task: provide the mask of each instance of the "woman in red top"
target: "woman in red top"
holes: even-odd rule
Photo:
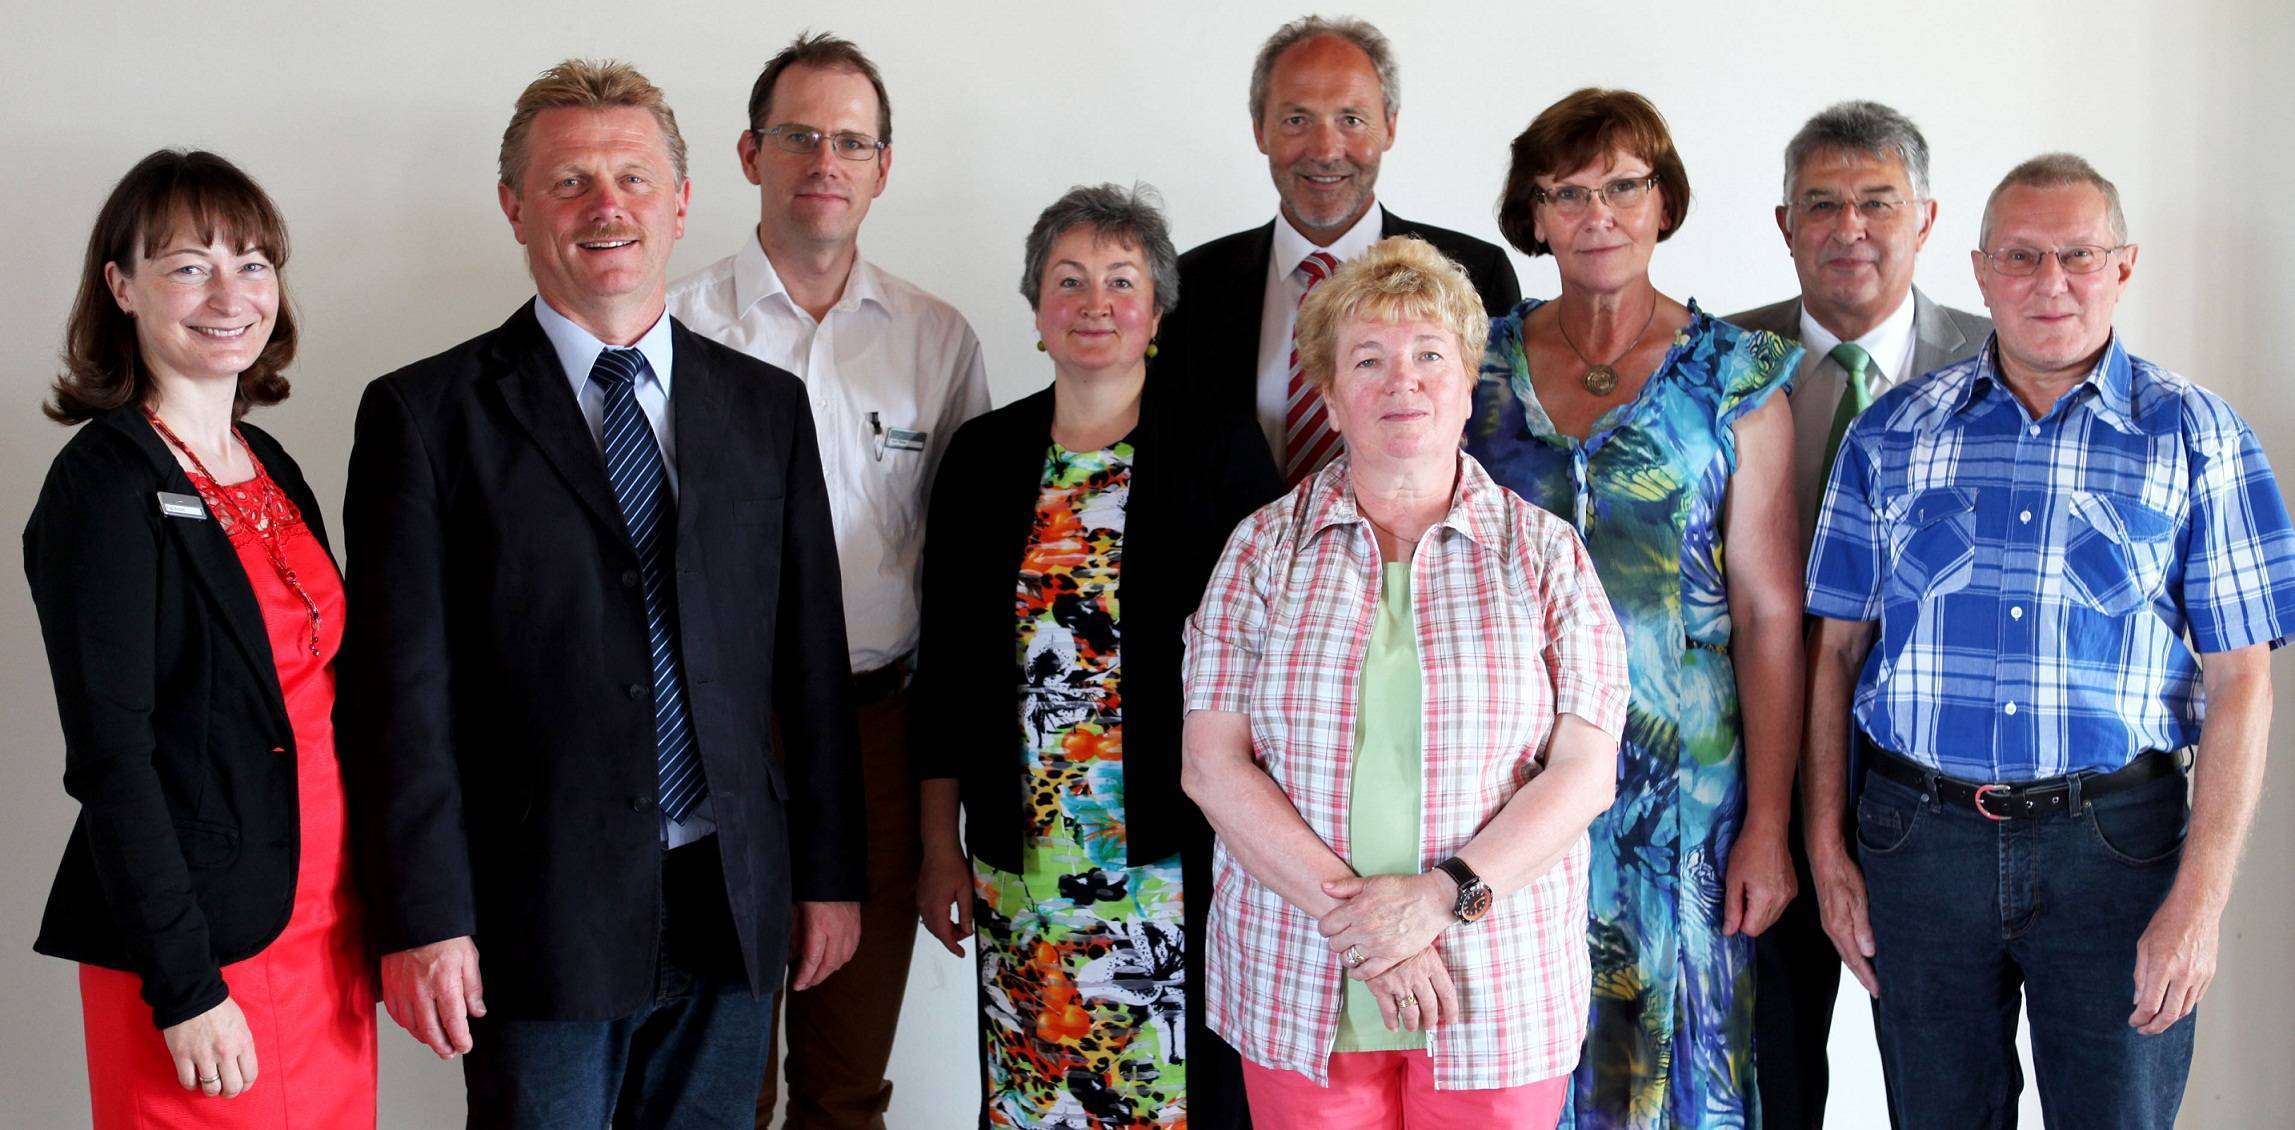
[[[348,872],[343,798],[330,718],[343,596],[315,503],[295,464],[265,432],[236,422],[251,407],[283,400],[297,333],[277,275],[288,253],[283,223],[270,199],[236,167],[212,153],[157,151],[129,171],[98,214],[48,415],[81,428],[54,461],[25,534],[26,564],[55,682],[65,745],[67,791],[81,804],[35,948],[79,962],[95,1127],[370,1127],[375,1119],[375,993]]]

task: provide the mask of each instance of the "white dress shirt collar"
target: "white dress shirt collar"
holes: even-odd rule
[[[557,356],[577,400],[581,399],[597,358],[608,346],[590,332],[558,312],[545,300],[537,295],[533,304],[536,318]],[[655,323],[634,345],[645,357],[665,401],[670,391],[674,350],[670,330],[671,320],[665,310]]]
[[[735,318],[743,317],[760,302],[777,297],[791,309],[803,312],[791,296],[753,230],[735,253],[733,267]],[[866,304],[883,313],[890,312],[883,285],[876,275],[876,269],[855,250],[853,262],[838,301],[831,309],[835,311],[855,310]]]
[[[1320,249],[1328,252],[1342,264],[1366,250],[1380,238],[1384,223],[1383,207],[1374,203],[1351,227],[1329,246],[1319,246],[1300,233],[1280,211],[1275,219],[1273,248],[1269,268],[1280,277],[1288,277],[1311,251]]]
[[[1916,343],[1915,322],[1915,304],[1908,289],[1906,297],[1895,310],[1872,329],[1854,341],[1867,352],[1877,370],[1868,374],[1868,388],[1876,395],[1897,383],[1919,375],[1910,371]],[[1811,364],[1820,363],[1842,340],[1816,320],[1803,302],[1800,312],[1800,338]]]

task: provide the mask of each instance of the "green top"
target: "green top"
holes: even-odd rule
[[[1356,741],[1349,805],[1350,864],[1359,875],[1418,874],[1423,772],[1421,678],[1410,593],[1410,566],[1406,562],[1383,565],[1380,601],[1361,674]],[[1364,983],[1349,978],[1333,1052],[1416,1050],[1426,1048],[1424,1031],[1388,1030],[1373,993]]]

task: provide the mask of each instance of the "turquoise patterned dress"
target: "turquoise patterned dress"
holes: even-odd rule
[[[1723,572],[1721,501],[1736,461],[1733,424],[1788,384],[1801,350],[1767,333],[1744,331],[1689,306],[1691,319],[1638,397],[1599,418],[1583,442],[1558,434],[1531,389],[1523,342],[1524,320],[1541,302],[1532,299],[1494,322],[1468,429],[1468,449],[1497,482],[1574,523],[1586,543],[1628,641],[1631,699],[1619,757],[1617,800],[1592,826],[1589,939],[1595,978],[1589,1031],[1562,1126],[1590,1128],[1738,1128],[1758,1125],[1752,1060],[1753,970],[1751,940],[1721,934],[1724,863],[1744,818],[1745,782],[1737,685],[1729,654],[1731,630]]]

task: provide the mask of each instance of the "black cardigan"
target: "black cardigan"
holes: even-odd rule
[[[46,645],[64,738],[65,790],[81,804],[34,945],[43,954],[136,973],[159,1028],[188,1020],[226,999],[219,966],[254,955],[279,935],[291,913],[300,835],[295,744],[260,607],[240,560],[216,519],[163,516],[157,492],[196,496],[193,485],[137,407],[112,410],[83,425],[55,458],[24,533],[25,566]],[[295,462],[260,428],[241,425],[249,446],[325,546],[321,513]]]
[[[918,779],[958,778],[971,855],[1007,872],[1019,870],[1025,820],[1016,689],[1023,682],[1015,645],[1014,597],[1050,439],[1055,390],[1049,388],[968,422],[951,441],[932,492],[924,553],[918,670],[912,705],[912,760]],[[1129,863],[1137,866],[1210,845],[1209,829],[1180,788],[1183,629],[1235,524],[1282,492],[1282,482],[1255,421],[1242,414],[1201,411],[1197,404],[1158,396],[1152,380],[1130,440],[1135,450],[1121,577],[1124,758]]]

